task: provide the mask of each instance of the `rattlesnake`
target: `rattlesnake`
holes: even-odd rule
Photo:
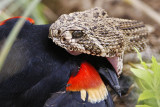
[[[59,17],[57,21],[51,25],[50,30],[49,38],[51,38],[55,44],[56,44],[64,48],[70,53],[74,55],[77,55],[83,53],[94,55],[98,56],[105,57],[109,60],[116,70],[118,75],[122,72],[123,62],[123,56],[124,52],[132,52],[134,51],[134,47],[141,51],[145,49],[147,42],[147,38],[148,32],[147,34],[147,29],[143,23],[135,20],[121,19],[119,18],[109,17],[104,9],[97,7],[81,12],[76,12],[68,14],[64,14]]]

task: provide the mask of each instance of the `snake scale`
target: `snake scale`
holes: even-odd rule
[[[105,57],[109,60],[116,70],[118,75],[122,72],[123,62],[123,56],[125,52],[134,52],[134,47],[141,51],[145,49],[147,42],[148,38],[147,40],[148,31],[143,22],[132,20],[109,17],[107,13],[104,9],[97,7],[81,12],[75,12],[68,14],[69,15],[65,14],[62,15],[51,25],[50,30],[49,38],[51,38],[55,44],[56,44],[64,48],[70,53],[74,55],[77,55],[83,53],[94,55],[98,56]]]

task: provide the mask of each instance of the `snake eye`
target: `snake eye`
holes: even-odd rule
[[[72,38],[79,38],[83,36],[85,34],[80,30],[76,30],[78,31],[73,31],[72,34]]]

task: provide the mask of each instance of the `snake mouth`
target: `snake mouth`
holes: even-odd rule
[[[82,54],[82,52],[74,51],[70,51],[68,50],[66,51],[72,55],[76,56]]]
[[[107,59],[111,64],[117,73],[117,76],[119,72],[118,71],[118,57],[114,56],[116,57],[106,57]]]
[[[115,70],[117,74],[118,75],[119,75],[118,66],[118,57],[116,56],[112,57],[106,57],[107,59],[111,64]],[[82,54],[82,52],[74,51],[70,51],[68,50],[66,51],[72,55],[76,56]]]

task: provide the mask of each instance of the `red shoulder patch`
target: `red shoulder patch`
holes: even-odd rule
[[[13,17],[0,22],[0,26],[4,25],[8,20],[19,18],[23,18],[25,17],[19,16],[15,16],[17,17]],[[35,22],[32,18],[26,17],[25,19],[31,23],[32,24],[36,23]]]
[[[67,84],[70,86],[66,87],[67,90],[72,91],[78,91],[82,89],[95,88],[96,88],[102,84],[103,82],[100,76],[96,70],[93,66],[86,62],[83,62],[80,67],[78,74],[75,76],[71,76]]]
[[[94,103],[102,101],[107,98],[108,93],[107,89],[100,76],[96,69],[90,64],[86,62],[83,62],[80,67],[79,71],[76,76],[72,76],[70,77],[68,82],[67,84],[66,91],[73,91],[71,92],[79,91],[81,95],[81,99],[84,101],[85,101],[87,94],[85,93],[88,93],[88,101],[92,103]]]

